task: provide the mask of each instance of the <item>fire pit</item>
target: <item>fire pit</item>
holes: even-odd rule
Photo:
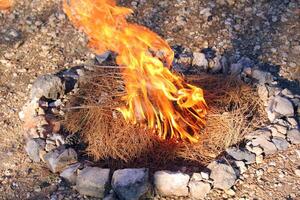
[[[98,65],[74,67],[56,74],[40,76],[32,86],[31,98],[20,114],[26,135],[26,151],[34,162],[44,161],[52,172],[57,173],[84,195],[104,198],[105,195],[116,196],[121,199],[138,199],[143,197],[162,196],[180,196],[201,199],[213,188],[229,190],[250,164],[262,162],[263,157],[288,148],[290,144],[300,144],[300,135],[296,118],[295,107],[299,106],[300,97],[278,86],[276,79],[271,73],[263,71],[243,59],[231,64],[230,69],[220,58],[218,70],[211,73],[186,74],[177,71],[173,51],[164,40],[146,28],[127,22],[125,17],[132,12],[130,9],[119,7],[112,1],[71,1],[64,2],[64,10],[72,22],[86,33],[90,40],[90,45],[99,55],[110,49],[117,54],[108,54],[114,59]],[[193,55],[193,65],[206,65],[200,59],[205,60],[205,54],[199,53]]]

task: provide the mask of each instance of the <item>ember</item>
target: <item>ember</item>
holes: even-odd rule
[[[0,10],[4,10],[8,9],[12,6],[13,2],[12,0],[0,0]]]
[[[149,129],[157,129],[159,137],[164,140],[169,139],[173,139],[176,141],[188,141],[193,143],[198,142],[201,129],[205,127],[205,117],[207,113],[207,106],[203,96],[202,89],[187,83],[179,76],[172,73],[169,69],[173,61],[174,53],[166,42],[156,34],[145,27],[127,22],[126,17],[134,12],[130,9],[117,6],[114,0],[66,0],[64,3],[64,10],[70,19],[76,26],[81,28],[88,36],[90,40],[89,46],[99,54],[103,53],[108,50],[112,50],[118,54],[116,60],[118,65],[120,66],[126,89],[126,95],[122,98],[127,105],[116,109],[122,113],[126,121],[134,124],[139,123],[146,123]]]

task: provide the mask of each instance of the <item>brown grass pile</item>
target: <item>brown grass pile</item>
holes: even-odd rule
[[[186,77],[187,81],[204,89],[205,93],[205,98],[209,107],[209,113],[207,117],[207,125],[202,134],[199,143],[195,144],[183,143],[178,143],[171,141],[162,141],[156,137],[155,131],[146,129],[143,124],[133,125],[126,123],[120,113],[113,109],[120,106],[124,103],[120,99],[124,94],[124,87],[121,76],[116,69],[99,69],[89,75],[85,83],[81,84],[79,92],[72,97],[64,122],[65,127],[72,132],[77,132],[81,133],[82,138],[88,145],[86,151],[88,155],[99,161],[103,165],[119,168],[120,167],[137,167],[146,166],[152,168],[164,168],[173,167],[183,162],[187,165],[190,164],[205,165],[220,154],[226,148],[241,141],[246,134],[260,126],[265,122],[266,118],[263,111],[263,107],[258,98],[256,91],[250,86],[232,77],[220,75],[208,75],[206,74]]]

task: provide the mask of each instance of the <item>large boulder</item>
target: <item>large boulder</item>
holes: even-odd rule
[[[188,196],[189,192],[188,187],[188,183],[190,178],[189,175],[180,172],[162,171],[156,171],[154,175],[154,182],[155,188],[158,194],[162,196]]]
[[[148,192],[150,185],[148,181],[149,175],[148,169],[143,168],[141,169],[123,169],[115,171],[112,177],[112,187],[115,192],[119,198],[119,199],[124,200],[138,200]]]
[[[103,198],[105,195],[107,191],[109,185],[109,181],[110,169],[104,169],[96,167],[87,167],[79,171],[76,181],[76,188],[78,192],[82,195],[85,195],[93,197]]]

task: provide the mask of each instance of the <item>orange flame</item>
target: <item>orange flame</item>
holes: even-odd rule
[[[126,21],[126,17],[134,12],[130,9],[117,6],[114,0],[64,0],[64,10],[70,19],[76,26],[81,28],[88,36],[90,41],[89,46],[93,48],[97,53],[102,53],[108,50],[112,50],[118,54],[116,59],[118,65],[125,67],[122,72],[127,94],[123,99],[126,103],[126,107],[117,108],[123,115],[127,122],[136,123],[147,123],[149,128],[157,128],[159,136],[163,139],[174,139],[177,141],[183,141],[198,142],[200,130],[204,127],[207,106],[204,99],[202,89],[186,83],[182,78],[174,74],[168,69],[171,65],[174,57],[174,53],[166,42],[156,34],[145,27],[130,23]]]
[[[13,4],[13,0],[0,0],[0,10],[5,10],[9,9],[12,5]]]

